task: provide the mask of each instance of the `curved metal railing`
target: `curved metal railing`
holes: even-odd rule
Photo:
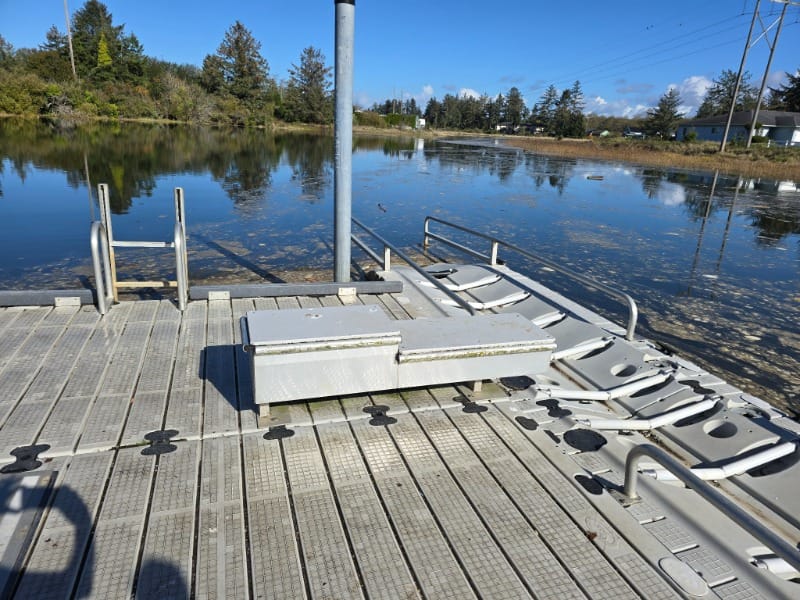
[[[800,552],[785,540],[763,525],[753,516],[745,511],[695,474],[661,449],[651,444],[642,444],[631,449],[627,455],[625,468],[624,495],[631,499],[638,498],[636,491],[638,476],[638,462],[646,456],[656,461],[686,485],[764,544],[776,555],[783,559],[795,570],[800,571]]]
[[[455,224],[434,216],[425,216],[423,247],[427,249],[431,239],[434,239],[475,257],[486,261],[493,265],[497,264],[499,245],[538,262],[587,286],[598,289],[615,298],[627,305],[629,316],[626,331],[626,339],[633,340],[638,317],[638,308],[633,298],[622,291],[577,272],[562,266],[546,258],[534,254],[517,246],[472,229]],[[435,222],[486,240],[491,242],[490,254],[484,254],[439,234],[430,231],[430,222]]]
[[[353,217],[352,222],[364,231],[384,245],[384,256],[383,260],[372,250],[354,234],[351,234],[352,241],[366,252],[378,263],[383,265],[384,270],[389,270],[391,259],[391,252],[393,252],[429,282],[444,293],[459,306],[467,311],[472,315],[476,314],[475,309],[465,300],[446,287],[442,283],[421,267],[412,259],[377,233]]]

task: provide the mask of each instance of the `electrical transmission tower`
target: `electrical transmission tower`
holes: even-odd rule
[[[757,0],[754,10],[745,46],[743,51],[739,69],[729,112],[719,151],[724,152],[731,125],[734,112],[749,49],[762,40],[765,40],[770,49],[769,55],[761,83],[748,134],[747,147],[748,149],[751,145],[757,122],[758,116],[775,50],[782,28],[785,15],[789,6],[800,6],[800,0],[770,0],[775,3],[784,4],[779,16],[767,25],[760,13],[761,0]],[[753,31],[758,21],[762,31],[753,41]],[[775,29],[773,36],[770,40],[770,32]]]

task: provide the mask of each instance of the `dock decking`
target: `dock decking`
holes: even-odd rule
[[[336,296],[196,301],[181,315],[169,300],[118,303],[102,320],[93,307],[0,308],[0,466],[13,464],[12,449],[35,445],[50,446],[38,456],[43,465],[30,473],[53,471],[57,477],[13,594],[17,598],[433,598],[681,598],[663,575],[620,534],[614,515],[627,518],[626,511],[608,497],[609,511],[604,517],[558,463],[548,434],[509,411],[507,390],[491,383],[478,394],[458,385],[273,407],[274,427],[258,429],[247,358],[240,345],[238,319],[248,310],[339,305],[343,301]],[[411,317],[395,296],[363,296],[350,301],[378,304],[396,319]]]

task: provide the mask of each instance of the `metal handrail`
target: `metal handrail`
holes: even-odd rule
[[[177,295],[178,307],[180,311],[185,311],[188,295],[188,265],[186,259],[186,249],[185,230],[183,224],[179,222],[174,225],[174,244],[176,259],[176,281],[178,290]]]
[[[497,264],[498,247],[501,245],[528,258],[539,262],[550,268],[586,285],[600,290],[611,296],[623,301],[628,306],[629,316],[626,332],[626,339],[633,340],[638,317],[638,308],[633,298],[627,294],[608,285],[560,265],[546,258],[534,254],[515,245],[474,230],[431,216],[426,216],[424,224],[424,232],[423,247],[427,249],[430,239],[434,239],[476,257],[486,260],[493,266]],[[429,226],[430,221],[437,222],[444,225],[492,242],[490,255],[483,254],[438,234],[432,233]]]
[[[178,287],[178,306],[181,311],[185,310],[188,299],[188,255],[187,250],[184,199],[183,189],[178,187],[174,188],[175,222],[173,237],[173,241],[144,241],[118,240],[114,239],[112,231],[110,201],[108,185],[101,183],[98,188],[101,221],[104,237],[104,256],[107,260],[109,267],[108,276],[106,280],[113,301],[118,301],[118,289],[123,288],[162,287]],[[117,280],[115,248],[159,248],[170,249],[174,248],[176,261],[176,280],[156,281],[121,281]]]
[[[113,297],[110,292],[112,288],[111,273],[111,269],[106,229],[101,222],[93,222],[91,226],[90,235],[90,241],[96,288],[98,310],[102,316],[108,311],[108,302],[113,301]],[[102,247],[102,262],[101,264],[100,248]],[[108,294],[105,290],[109,290]]]
[[[469,313],[471,315],[476,315],[475,309],[465,300],[460,297],[427,272],[412,259],[377,233],[353,217],[352,222],[384,245],[384,248],[388,248],[404,261],[423,277]],[[353,233],[350,238],[360,247],[364,248],[363,244]],[[377,261],[375,253],[370,250],[368,253]]]
[[[752,516],[696,475],[688,468],[680,463],[661,449],[651,444],[643,444],[630,449],[626,459],[624,489],[623,494],[630,499],[638,498],[636,491],[637,483],[637,467],[640,460],[646,456],[656,461],[680,480],[689,488],[693,490],[769,548],[773,553],[783,559],[796,570],[800,572],[800,551],[772,531],[768,529]]]

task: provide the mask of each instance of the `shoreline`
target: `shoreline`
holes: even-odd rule
[[[693,170],[714,171],[718,170],[722,173],[747,177],[762,177],[781,180],[786,179],[800,182],[800,150],[792,148],[757,149],[748,151],[742,150],[720,154],[716,150],[717,145],[712,143],[654,142],[633,141],[616,138],[605,141],[582,139],[559,140],[552,138],[540,138],[503,136],[503,142],[508,146],[532,152],[567,158],[581,158],[623,162],[663,168],[676,168]],[[772,159],[774,155],[784,160]]]

